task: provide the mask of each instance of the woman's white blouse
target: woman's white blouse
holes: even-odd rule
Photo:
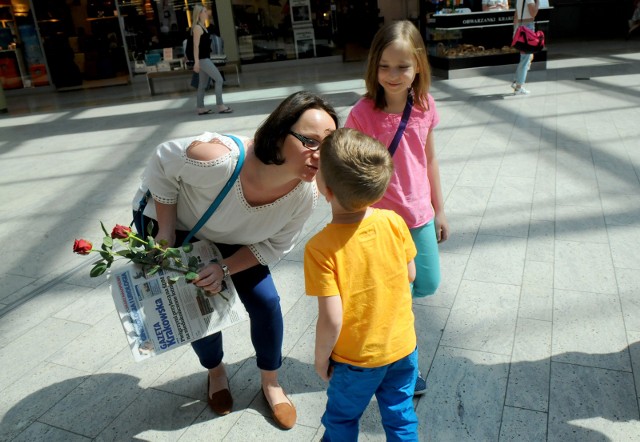
[[[143,194],[149,189],[155,201],[166,204],[177,204],[177,229],[189,231],[207,210],[235,169],[240,149],[231,138],[215,133],[206,132],[198,136],[168,141],[159,145],[154,156],[144,171],[140,188],[133,201],[133,206],[135,210]],[[195,236],[199,239],[207,239],[218,243],[247,245],[261,264],[266,265],[279,259],[293,248],[305,222],[316,205],[318,196],[315,183],[300,182],[292,191],[270,204],[252,207],[244,197],[240,179],[237,179],[229,192],[212,216]],[[213,161],[199,161],[188,158],[185,151],[194,140],[205,142],[216,139],[229,148],[229,153]],[[151,200],[143,213],[156,220],[155,204]]]

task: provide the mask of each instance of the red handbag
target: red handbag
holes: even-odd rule
[[[544,49],[545,39],[544,33],[541,31],[534,31],[523,25],[521,25],[515,31],[511,46],[523,53],[532,54],[540,51]],[[522,21],[524,14],[524,8],[527,0],[523,0],[520,18]]]
[[[514,35],[511,45],[513,47],[521,52],[529,54],[538,52],[544,50],[545,37],[543,31],[533,31],[525,26],[519,26]]]

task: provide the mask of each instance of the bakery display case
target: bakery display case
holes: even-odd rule
[[[472,12],[467,9],[453,11],[449,10],[439,11],[428,17],[425,35],[430,64],[434,75],[445,78],[460,78],[470,75],[474,75],[483,70],[500,71],[498,67],[518,64],[520,53],[509,46],[512,40],[514,10]],[[548,26],[552,8],[540,8],[535,20],[537,30],[542,30],[548,37]],[[546,69],[547,49],[535,54],[531,69]]]

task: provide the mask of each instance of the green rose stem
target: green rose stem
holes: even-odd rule
[[[100,222],[104,235],[101,249],[94,249],[92,243],[83,239],[76,239],[73,246],[73,252],[82,255],[88,255],[93,252],[100,254],[101,258],[93,263],[93,267],[90,272],[90,277],[97,277],[105,273],[117,258],[126,258],[131,262],[141,265],[147,276],[153,275],[162,269],[180,273],[183,275],[167,277],[169,284],[174,284],[183,276],[188,284],[194,281],[198,278],[197,270],[201,267],[198,258],[194,256],[190,256],[186,265],[181,258],[180,248],[167,247],[167,243],[164,239],[156,243],[152,235],[153,225],[149,224],[147,228],[147,240],[142,239],[132,232],[129,226],[116,224],[111,233],[109,233],[102,222]],[[193,244],[185,244],[181,248],[186,253],[190,253],[193,249]],[[229,303],[229,299],[221,293],[211,295],[219,295]],[[114,245],[123,247],[119,250],[113,251]]]
[[[179,272],[185,274],[185,276],[192,271],[186,266],[176,267],[160,263],[153,259],[130,257],[119,252],[115,252],[115,254],[108,255],[111,257],[115,256],[129,259],[129,261],[145,266],[156,266],[147,273],[150,275],[154,274],[160,269]],[[101,260],[95,262],[95,264],[102,263],[106,260],[110,263],[116,259],[111,259],[105,258],[103,250],[92,249],[88,252],[94,252],[103,255]],[[174,258],[173,262],[180,265],[180,261]],[[99,274],[95,275],[90,276],[100,276],[103,272]],[[110,267],[109,263],[105,269]]]
[[[89,244],[92,249],[79,251],[76,253],[87,254],[93,252],[99,253],[102,259],[96,262],[90,272],[90,277],[96,277],[102,275],[118,257],[125,258],[134,263],[151,268],[147,271],[147,275],[153,275],[161,269],[183,273],[186,281],[191,282],[198,277],[197,273],[198,259],[190,256],[188,266],[182,262],[179,248],[164,248],[166,241],[162,240],[159,244],[155,242],[152,236],[148,236],[146,241],[131,232],[131,229],[118,225],[110,235],[101,221],[101,227],[105,234],[101,249],[96,250]],[[190,243],[181,248],[187,253],[194,249]],[[174,283],[178,281],[180,276],[168,277],[169,282]],[[113,251],[114,244],[124,247],[120,250]],[[144,249],[137,249],[140,245]]]

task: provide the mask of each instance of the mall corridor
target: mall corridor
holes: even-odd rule
[[[427,376],[428,392],[416,400],[421,441],[636,441],[640,434],[640,111],[640,51],[636,40],[552,44],[546,71],[531,71],[527,85],[531,96],[515,97],[510,90],[511,74],[433,81],[432,92],[442,121],[434,132],[452,237],[441,246],[442,284],[436,296],[414,301],[421,369]],[[73,239],[101,240],[100,220],[108,226],[130,222],[130,203],[144,166],[159,142],[208,130],[251,136],[259,122],[287,95],[302,88],[322,93],[336,106],[342,122],[363,91],[362,62],[336,62],[242,73],[242,87],[225,87],[224,98],[234,114],[195,116],[195,92],[149,96],[145,80],[137,76],[132,85],[63,93],[7,94],[8,112],[0,116],[0,441],[45,441],[319,441],[323,432],[320,420],[326,400],[326,385],[314,373],[313,352],[317,303],[304,294],[302,257],[305,241],[330,220],[328,204],[321,202],[309,221],[298,246],[272,268],[285,316],[284,360],[280,381],[297,407],[298,424],[287,433],[276,428],[262,395],[247,321],[225,331],[225,356],[235,403],[233,413],[219,418],[206,406],[206,375],[188,345],[137,364],[132,357],[112,301],[107,278],[89,278],[90,259],[72,254]],[[375,399],[361,420],[361,441],[385,441]]]

